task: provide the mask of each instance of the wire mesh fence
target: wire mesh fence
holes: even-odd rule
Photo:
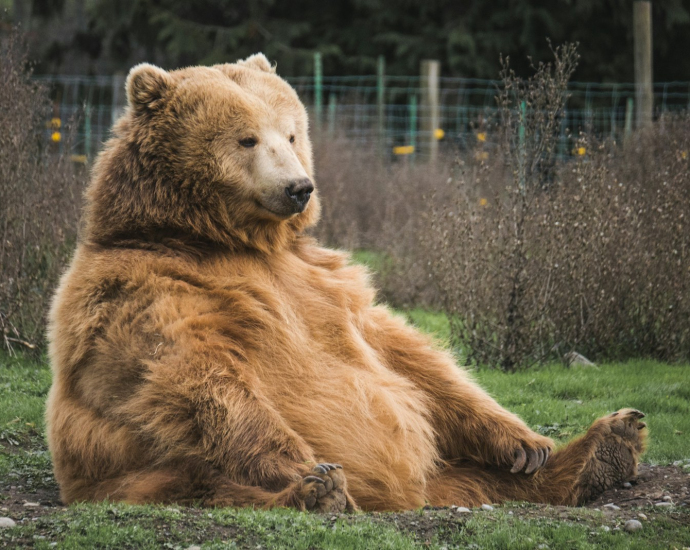
[[[420,154],[419,143],[431,137],[421,130],[426,127],[423,120],[429,115],[420,101],[423,83],[421,77],[370,76],[300,77],[288,79],[310,111],[313,124],[329,134],[343,136],[364,145],[377,145],[383,155]],[[53,121],[46,126],[51,130],[46,135],[61,147],[65,143],[60,132],[61,123],[72,121],[75,128],[70,147],[75,160],[85,162],[96,154],[108,136],[113,123],[125,107],[124,75],[109,76],[41,76],[36,79],[49,87],[53,104]],[[433,139],[439,139],[444,148],[466,148],[480,139],[491,144],[498,111],[495,98],[501,85],[499,81],[441,77],[439,81],[439,126],[433,129]],[[573,137],[583,130],[604,137],[619,138],[632,129],[635,92],[635,84],[607,84],[574,82],[569,85],[569,95],[561,125],[560,154],[569,154]],[[653,90],[655,114],[690,109],[690,83],[684,82],[655,83]]]

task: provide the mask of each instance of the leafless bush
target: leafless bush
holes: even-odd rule
[[[378,252],[377,270],[375,274],[382,298],[400,307],[416,305],[440,305],[434,302],[436,289],[429,278],[426,255],[420,254],[420,232],[423,228],[429,209],[430,196],[439,183],[449,179],[452,167],[452,159],[445,159],[434,167],[405,158],[392,163],[383,160],[378,150],[360,146],[344,138],[335,138],[316,134],[315,145],[316,175],[322,200],[322,218],[315,231],[316,236],[323,242],[331,246],[352,249],[362,249]]]
[[[13,33],[1,43],[0,72],[0,329],[2,336],[1,346],[12,351],[15,346],[41,349],[46,310],[55,284],[71,251],[75,240],[83,179],[77,174],[68,157],[60,155],[48,138],[46,124],[52,119],[47,91],[31,81],[23,41],[19,35]]]
[[[482,208],[469,194],[483,166],[469,168],[460,160],[455,200],[433,209],[428,239],[431,261],[445,310],[451,321],[453,335],[462,344],[471,359],[481,363],[498,364],[502,369],[511,371],[531,360],[538,360],[547,350],[540,345],[546,340],[541,336],[551,329],[542,292],[551,285],[549,272],[532,270],[538,254],[549,256],[555,252],[548,249],[551,244],[531,228],[540,221],[541,205],[554,167],[560,120],[566,100],[567,82],[578,61],[574,45],[554,50],[554,64],[539,64],[533,77],[525,81],[518,79],[504,61],[503,85],[497,98],[501,114],[500,130],[502,146],[491,163],[505,165],[504,189],[495,190],[491,208]]]
[[[623,146],[598,142],[583,134],[575,145],[575,159],[558,164],[555,157],[559,116],[563,106],[566,83],[577,59],[574,48],[556,49],[554,65],[539,65],[533,78],[522,84],[507,69],[503,74],[504,88],[498,98],[503,115],[500,127],[505,136],[500,153],[480,166],[459,159],[451,204],[433,203],[428,231],[423,233],[443,308],[451,321],[454,338],[472,361],[511,370],[575,350],[600,358],[654,357],[667,360],[690,358],[690,307],[687,296],[690,280],[688,217],[690,213],[690,186],[687,155],[690,144],[690,119],[686,117],[663,117],[651,130],[638,132]],[[481,205],[471,193],[491,165],[500,185]],[[500,178],[500,164],[506,168],[507,177]]]

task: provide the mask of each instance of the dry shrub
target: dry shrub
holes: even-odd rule
[[[75,243],[83,180],[67,157],[59,154],[49,140],[46,125],[52,118],[47,90],[31,81],[23,40],[17,33],[2,38],[0,63],[0,212],[0,330],[2,336],[0,346],[12,351],[16,346],[40,349],[44,341],[45,314],[55,285]]]
[[[573,350],[598,358],[617,359],[646,356],[666,360],[690,359],[690,234],[687,220],[690,215],[690,182],[689,178],[690,120],[687,116],[663,117],[649,130],[637,132],[624,146],[598,142],[584,135],[575,142],[575,159],[556,163],[557,132],[567,80],[576,60],[574,48],[566,47],[555,51],[555,64],[539,66],[533,78],[521,84],[508,70],[503,75],[505,87],[498,99],[503,113],[501,128],[505,137],[500,151],[491,161],[479,164],[458,160],[452,202],[435,201],[424,243],[443,307],[451,321],[453,337],[471,361],[512,371]],[[473,192],[490,171],[498,185],[485,206],[478,202]]]
[[[344,138],[323,136],[318,134],[314,137],[315,148],[316,174],[322,206],[321,220],[314,233],[323,242],[334,247],[372,250],[379,253],[375,276],[383,299],[399,307],[409,307],[413,305],[434,305],[436,290],[429,278],[426,257],[419,254],[420,232],[424,226],[431,195],[439,183],[449,179],[452,167],[451,159],[444,159],[434,167],[404,157],[392,163],[384,160],[376,147],[366,147]]]
[[[544,220],[552,247],[559,253],[553,258],[557,265],[542,264],[553,273],[555,291],[548,293],[548,307],[553,327],[553,341],[566,350],[576,348],[597,357],[622,358],[647,356],[665,360],[688,360],[690,356],[690,153],[690,116],[664,116],[650,129],[638,132],[623,146],[589,143],[583,137],[579,145],[593,152],[560,170],[558,190],[545,205]]]
[[[541,206],[552,184],[561,116],[565,107],[567,83],[577,63],[575,46],[565,46],[554,51],[555,63],[538,65],[533,77],[525,81],[518,79],[504,61],[503,85],[497,98],[501,115],[498,133],[502,136],[499,150],[495,152],[490,162],[473,163],[459,160],[454,200],[434,206],[427,238],[434,278],[438,284],[443,307],[450,318],[453,337],[464,349],[469,359],[478,363],[499,365],[504,370],[511,371],[531,361],[539,361],[547,351],[544,335],[552,329],[545,307],[544,292],[551,285],[549,273],[532,269],[541,256],[550,257],[555,253],[542,233],[532,229],[542,221]],[[488,170],[495,177],[493,196],[479,203],[471,193]]]

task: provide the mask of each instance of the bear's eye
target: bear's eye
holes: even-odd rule
[[[294,143],[295,141],[295,136],[293,135],[291,135],[289,139],[290,143]]]
[[[243,147],[247,148],[251,148],[257,145],[258,141],[254,138],[244,138],[239,141],[240,145]]]

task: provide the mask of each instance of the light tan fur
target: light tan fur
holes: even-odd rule
[[[574,504],[634,474],[643,434],[637,411],[624,411],[596,422],[587,435],[545,461],[553,444],[500,406],[457,366],[450,355],[376,302],[366,269],[352,264],[346,254],[322,248],[301,232],[318,220],[318,197],[314,191],[303,211],[286,212],[285,188],[292,180],[314,179],[306,111],[290,87],[261,54],[235,64],[167,71],[145,64],[133,68],[126,83],[129,105],[97,161],[88,191],[85,228],[70,268],[57,291],[50,320],[50,354],[54,375],[47,411],[50,447],[63,501],[198,502],[207,506],[283,506],[328,511],[347,509],[387,510],[415,508],[427,503],[471,505],[513,499]]]

